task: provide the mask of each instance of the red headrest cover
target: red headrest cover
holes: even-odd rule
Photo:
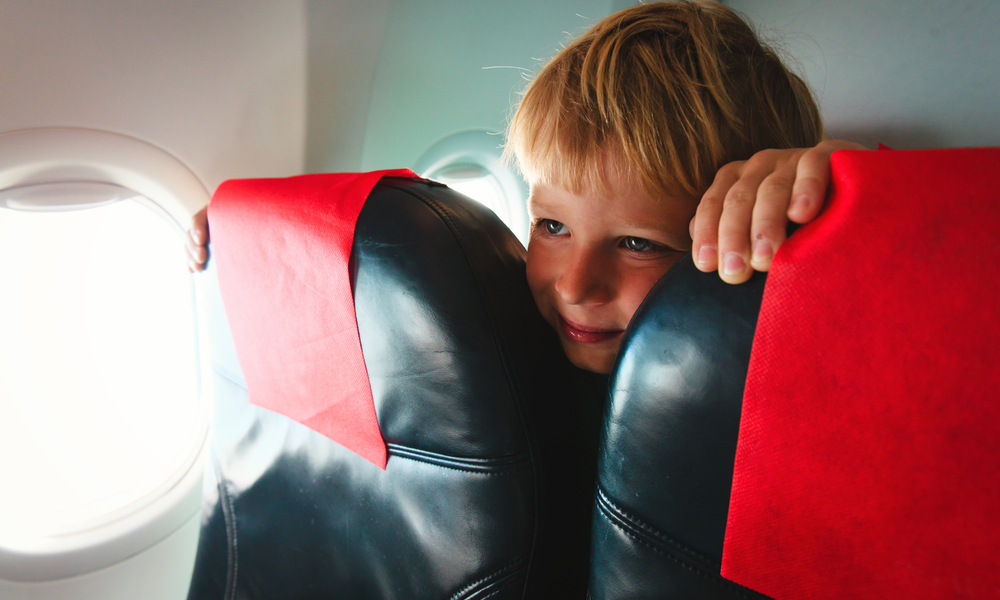
[[[995,597],[1000,589],[1000,369],[1000,322],[996,317],[1000,276],[1000,189],[994,177],[1000,172],[1000,148],[923,151],[837,152],[832,161],[834,191],[827,212],[784,244],[768,277],[747,379],[722,567],[723,576],[775,598],[912,598]]]
[[[409,169],[366,173],[308,175],[283,179],[230,180],[220,185],[209,205],[213,258],[217,263],[219,285],[240,365],[246,378],[250,402],[289,417],[336,441],[384,470],[387,461],[386,450],[379,428],[358,332],[349,271],[349,263],[356,221],[365,201],[375,184],[384,176],[417,178]]]

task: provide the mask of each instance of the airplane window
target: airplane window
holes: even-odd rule
[[[500,137],[485,131],[466,131],[447,137],[435,144],[419,158],[413,170],[424,177],[442,182],[459,192],[476,200],[493,210],[520,240],[525,245],[528,233],[527,198],[527,184],[501,161]]]
[[[444,183],[453,189],[479,202],[492,210],[509,228],[511,224],[511,211],[502,186],[495,176],[485,169],[476,165],[457,165],[448,167],[432,174],[429,178]]]
[[[195,426],[200,406],[193,293],[180,248],[181,229],[143,197],[90,199],[61,184],[47,191],[63,195],[60,211],[37,197],[20,208],[15,197],[0,207],[0,359],[0,457],[0,476],[5,492],[0,495],[0,545],[18,539],[69,534],[105,524],[152,501],[187,471],[201,443]]]

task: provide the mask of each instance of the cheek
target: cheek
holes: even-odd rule
[[[546,291],[557,276],[558,267],[551,252],[550,252],[540,244],[533,242],[529,242],[526,263],[526,273],[528,284],[536,303],[540,304],[540,300],[544,297]]]
[[[623,313],[627,314],[629,322],[635,312],[653,287],[680,257],[677,258],[655,268],[645,269],[630,274],[626,281],[622,282],[619,288],[619,306]]]

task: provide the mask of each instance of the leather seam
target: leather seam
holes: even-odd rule
[[[488,476],[497,475],[505,475],[527,471],[531,467],[530,462],[516,468],[503,470],[485,470],[446,465],[415,457],[389,452],[389,456],[394,456],[401,459],[406,459],[436,467],[462,472]]]
[[[505,572],[518,570],[526,561],[526,558],[519,558],[491,574],[471,583],[451,596],[449,600],[459,600],[477,587],[504,574]],[[506,584],[499,589],[508,585]]]
[[[495,596],[518,580],[512,578],[505,582],[504,582],[494,590],[487,595],[479,600],[487,600]]]
[[[675,562],[685,569],[699,576],[740,597],[752,600],[762,596],[751,596],[731,583],[718,576],[706,572],[676,556],[669,552],[655,546],[644,540],[610,518],[606,510],[601,507],[601,515],[614,527],[635,541],[649,548],[655,552]]]
[[[386,447],[391,455],[407,457],[426,462],[448,466],[454,465],[460,468],[464,466],[473,469],[488,471],[499,468],[516,466],[530,462],[530,456],[526,454],[487,458],[464,457],[437,453],[409,446],[387,442]]]
[[[601,500],[609,506],[622,517],[636,526],[657,538],[675,547],[680,550],[690,554],[714,567],[722,568],[719,563],[697,551],[675,540],[631,514],[612,501],[605,491],[602,486],[598,486],[598,494]]]

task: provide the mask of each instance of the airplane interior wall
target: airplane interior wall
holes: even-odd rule
[[[361,163],[365,170],[397,164],[412,165],[423,151],[440,138],[463,130],[480,129],[499,134],[504,129],[511,107],[523,87],[525,74],[531,75],[571,37],[583,32],[612,10],[608,0],[590,0],[570,2],[534,2],[530,0],[507,2],[468,2],[461,0],[426,0],[422,2],[397,2],[388,23],[373,83],[372,99]],[[497,147],[502,144],[502,136],[497,135]]]
[[[776,46],[793,59],[793,68],[805,77],[818,100],[830,136],[847,138],[874,148],[879,142],[897,149],[1000,145],[1000,38],[996,34],[1000,19],[1000,3],[988,0],[960,0],[944,2],[933,0],[839,0],[835,2],[816,0],[729,0],[728,4],[748,17],[765,37],[776,39]]]

